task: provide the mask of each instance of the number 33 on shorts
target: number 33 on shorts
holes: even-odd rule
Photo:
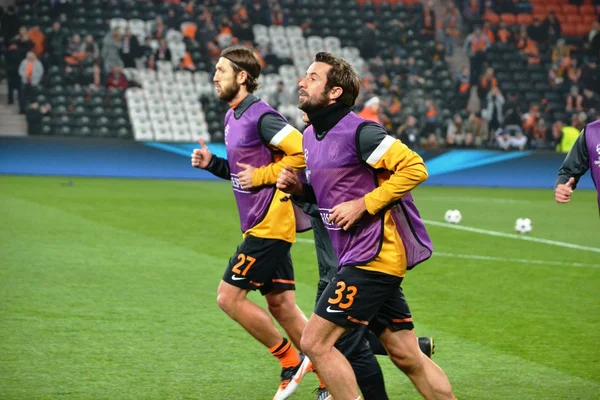
[[[336,284],[336,289],[333,297],[328,298],[328,303],[332,305],[337,305],[340,309],[345,310],[352,306],[354,301],[354,297],[357,293],[357,287],[352,285],[347,286],[345,282],[339,280]],[[328,307],[328,311],[330,311],[330,307]]]

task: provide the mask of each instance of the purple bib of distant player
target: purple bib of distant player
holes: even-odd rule
[[[335,205],[362,197],[377,187],[377,178],[375,170],[361,162],[356,145],[356,134],[358,127],[366,121],[353,113],[349,113],[321,140],[316,139],[312,125],[303,134],[303,145],[309,180],[314,189],[323,222],[328,231],[339,261],[339,267],[354,265],[365,265],[376,257],[381,249],[383,237],[383,226],[384,212],[374,216],[367,214],[360,220],[359,225],[348,232],[335,225],[327,222],[331,210]],[[431,243],[412,198],[409,193],[392,210],[394,220],[405,247],[407,258],[407,268],[411,268],[430,257],[432,252]]]
[[[245,232],[256,225],[263,219],[267,212],[275,192],[275,188],[271,186],[257,189],[246,190],[241,187],[237,174],[242,170],[237,164],[238,162],[258,167],[266,166],[273,161],[273,155],[262,140],[258,130],[258,124],[261,116],[268,113],[279,114],[265,102],[260,100],[248,107],[239,119],[235,119],[234,110],[230,109],[225,116],[224,125],[224,136],[227,153],[227,157],[231,175],[231,180],[240,218],[241,230]]]
[[[590,172],[598,193],[598,205],[600,211],[600,120],[587,125],[585,131],[585,137],[588,153]]]

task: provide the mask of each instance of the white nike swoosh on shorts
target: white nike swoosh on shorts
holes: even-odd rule
[[[345,311],[342,310],[335,310],[331,309],[331,306],[328,306],[326,310],[327,312],[332,313],[341,313]]]
[[[247,279],[244,277],[239,277],[235,275],[232,275],[231,279],[235,281]]]

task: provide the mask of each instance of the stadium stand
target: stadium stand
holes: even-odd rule
[[[588,67],[591,41],[586,48],[585,38],[593,29],[600,7],[592,1],[545,0],[491,1],[456,1],[466,25],[472,27],[485,22],[483,33],[492,42],[466,73],[453,80],[443,41],[443,21],[437,21],[433,3],[416,0],[365,1],[323,0],[220,0],[190,1],[168,0],[149,1],[117,0],[18,0],[16,19],[29,30],[21,39],[6,38],[16,44],[16,51],[6,57],[19,63],[31,48],[43,63],[45,73],[40,85],[26,85],[22,92],[31,134],[41,134],[120,137],[146,141],[223,141],[223,116],[227,106],[216,98],[212,82],[212,71],[221,48],[234,43],[253,45],[265,65],[258,94],[276,107],[294,123],[301,126],[296,103],[297,78],[303,75],[315,53],[324,50],[348,59],[361,75],[363,87],[356,109],[375,96],[381,99],[380,122],[411,145],[435,148],[442,146],[499,146],[493,133],[506,125],[495,118],[496,97],[488,98],[492,86],[498,86],[505,99],[505,116],[517,102],[518,124],[529,138],[539,138],[540,119],[545,125],[545,140],[537,140],[537,146],[552,145],[552,129],[548,129],[555,121],[567,123],[573,112],[565,109],[571,87],[559,78]],[[569,55],[558,68],[559,79],[550,80],[563,47],[555,51],[556,40],[564,36]],[[461,138],[463,120],[479,129],[474,138]],[[590,95],[582,89],[574,98],[576,110],[583,110],[580,97]],[[532,40],[542,31],[547,32],[548,39]],[[476,96],[470,90],[476,85]]]

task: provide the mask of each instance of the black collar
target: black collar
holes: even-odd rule
[[[347,107],[340,103],[334,103],[321,109],[307,112],[308,117],[314,129],[317,139],[322,139],[326,134],[330,130],[343,118],[352,111]]]
[[[261,100],[256,96],[252,94],[248,94],[239,104],[234,107],[234,115],[235,119],[239,119],[246,110],[253,104]]]

